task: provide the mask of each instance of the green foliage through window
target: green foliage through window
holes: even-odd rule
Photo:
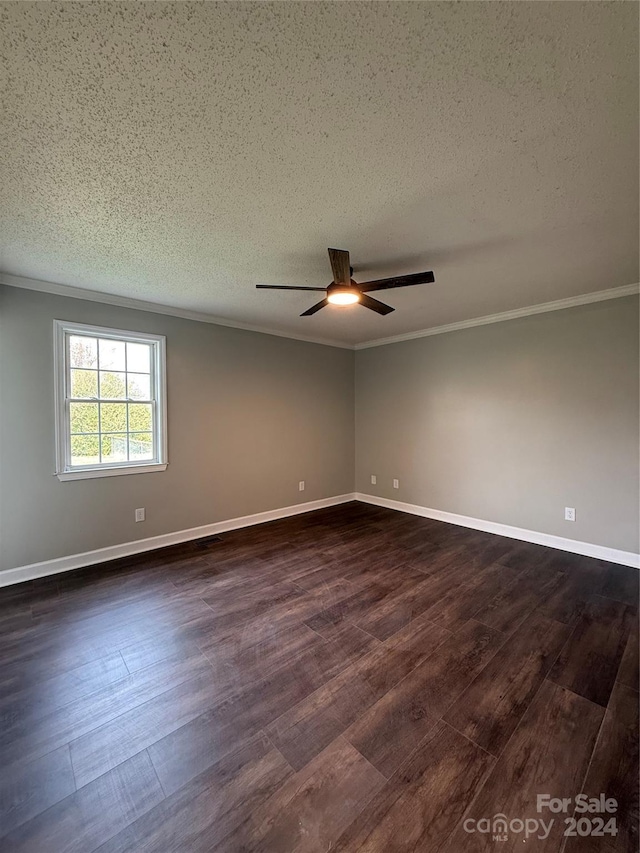
[[[151,372],[153,363],[153,344],[71,333],[66,337],[67,348],[69,386],[67,390],[69,426],[70,458],[72,467],[154,460],[154,404],[152,400],[153,377]]]

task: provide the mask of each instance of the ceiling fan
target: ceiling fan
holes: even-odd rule
[[[268,285],[255,285],[259,289],[268,289],[302,291],[326,291],[326,297],[304,312],[300,316],[310,316],[329,304],[345,305],[358,303],[382,315],[390,314],[395,309],[367,295],[371,291],[383,290],[427,283],[433,283],[435,279],[434,274],[430,271],[360,283],[355,282],[351,277],[353,270],[351,266],[348,251],[329,248],[328,250],[334,281],[327,287],[307,287]]]

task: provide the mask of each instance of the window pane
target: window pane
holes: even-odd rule
[[[98,395],[98,376],[97,371],[80,369],[71,369],[71,397],[88,398],[96,398]]]
[[[126,399],[126,377],[125,373],[108,372],[100,371],[100,397],[110,399]]]
[[[150,345],[134,343],[126,343],[127,359],[127,371],[146,373],[150,373]]]
[[[127,461],[127,434],[107,435],[102,434],[101,439],[102,463],[111,463]]]
[[[129,435],[129,460],[138,460],[153,459],[153,439],[151,433],[134,433]]]
[[[101,432],[106,433],[125,432],[127,429],[127,422],[126,403],[100,403]]]
[[[152,404],[129,404],[129,432],[147,432],[152,430]]]
[[[71,436],[71,466],[90,465],[94,465],[99,463],[99,437],[97,436]]]
[[[127,383],[128,397],[134,399],[148,400],[151,396],[150,385],[150,375],[146,374],[127,373]]]
[[[121,371],[125,370],[125,343],[121,341],[100,338],[99,343],[100,370],[110,370]]]
[[[70,433],[98,433],[98,403],[70,403]]]
[[[80,368],[97,368],[97,340],[94,338],[72,335],[69,338],[69,348],[70,366]]]

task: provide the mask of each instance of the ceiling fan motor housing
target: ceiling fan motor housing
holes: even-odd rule
[[[357,283],[352,279],[351,279],[349,284],[340,284],[333,282],[327,287],[327,296],[336,293],[350,293],[355,290],[360,295],[360,291]]]

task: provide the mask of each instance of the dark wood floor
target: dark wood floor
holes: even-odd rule
[[[218,541],[53,577],[0,590],[0,831],[2,853],[143,853],[214,853],[314,851],[446,851],[523,850],[522,833],[496,843],[490,834],[465,832],[464,822],[502,814],[523,820],[536,817],[536,795],[605,794],[618,800],[617,836],[563,838],[563,814],[545,840],[530,838],[525,849],[552,851],[637,851],[638,572],[632,569],[355,503],[226,534]]]

